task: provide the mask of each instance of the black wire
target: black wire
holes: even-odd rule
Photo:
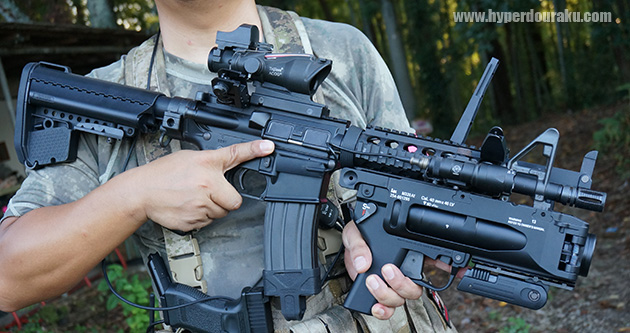
[[[151,322],[147,328],[146,333],[151,333],[155,331],[154,329],[156,325],[163,324],[166,322],[163,320],[158,320],[160,321]]]
[[[150,91],[150,85],[152,72],[155,58],[157,53],[160,35],[160,29],[158,29],[158,31],[156,35],[154,47],[153,48],[149,66],[148,71],[147,85],[146,89]]]
[[[106,263],[104,259],[101,263],[101,266],[103,273],[104,278],[111,292],[118,298],[123,302],[131,306],[141,309],[149,311],[169,311],[178,309],[199,303],[203,302],[219,300],[227,302],[234,301],[233,299],[226,297],[213,297],[209,296],[182,304],[174,306],[166,307],[157,307],[145,306],[134,303],[126,299],[121,295],[116,292],[108,277],[106,269]],[[207,305],[210,309],[216,312],[221,313],[228,313],[225,309],[210,305]]]
[[[155,43],[152,50],[152,53],[148,70],[147,84],[146,89],[150,91],[150,86],[152,73],[154,65],[155,59],[157,53],[160,35],[160,31],[159,28],[155,38]],[[138,133],[134,137],[128,153],[123,166],[122,171],[126,170],[137,141]]]
[[[147,326],[146,333],[154,333],[155,329],[154,328],[157,324],[155,321],[155,311],[149,311],[149,325]],[[149,300],[149,305],[154,305],[155,303],[155,297],[154,293],[150,293]]]
[[[345,245],[341,244],[340,248],[332,262],[327,270],[322,283],[323,284],[329,280],[332,279],[337,276],[337,275],[333,277],[329,275],[340,257],[341,254],[344,250],[344,246]]]
[[[120,172],[124,172],[127,169],[132,153],[135,149],[136,141],[137,143],[138,134],[136,134],[133,138],[133,140],[130,146],[129,151],[123,165],[122,171]]]

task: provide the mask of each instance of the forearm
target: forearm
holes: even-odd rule
[[[21,217],[7,219],[0,226],[0,310],[14,310],[51,297],[59,295],[73,287],[80,280],[101,260],[130,235],[146,220],[146,216],[133,197],[133,184],[125,184],[127,178],[118,176],[78,201],[63,205],[46,207],[33,210]]]
[[[0,226],[0,310],[12,310],[63,293],[76,283],[104,257],[149,219],[169,229],[188,231],[205,227],[215,219],[224,217],[229,211],[238,209],[242,201],[240,195],[224,177],[226,171],[250,159],[270,154],[275,149],[271,141],[253,141],[219,149],[202,151],[182,150],[120,174],[77,201],[67,204],[36,209],[17,219],[7,219]]]

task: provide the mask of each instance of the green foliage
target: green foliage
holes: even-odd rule
[[[38,309],[35,313],[27,318],[28,322],[22,325],[22,329],[20,331],[16,326],[12,327],[11,332],[30,333],[38,333],[44,331],[49,331],[53,332],[60,331],[69,331],[83,333],[91,332],[95,333],[100,331],[95,328],[89,328],[79,324],[73,325],[64,325],[64,322],[69,315],[69,311],[67,306],[60,306],[48,305]]]
[[[49,0],[45,1],[41,0],[20,0],[18,1],[14,1],[24,14],[30,18],[33,22],[48,22],[58,24],[67,24],[72,23],[73,15],[72,11],[65,0]]]
[[[151,287],[151,281],[146,277],[141,278],[136,274],[130,274],[119,265],[110,265],[108,268],[108,277],[117,292],[126,299],[134,303],[145,305],[148,303]],[[135,332],[144,330],[149,324],[149,317],[146,311],[121,302],[116,296],[109,292],[109,288],[103,279],[98,286],[98,290],[106,293],[106,307],[109,312],[118,306],[122,306],[122,311],[130,331]]]
[[[105,281],[101,280],[96,288],[97,294],[93,295],[94,291],[83,295],[91,298],[87,306],[77,298],[70,302],[52,302],[43,306],[32,306],[25,311],[34,313],[27,317],[27,323],[22,325],[21,333],[37,333],[45,331],[56,332],[77,332],[81,333],[102,332],[144,332],[149,324],[149,317],[146,311],[122,303],[110,291]],[[152,286],[149,277],[142,273],[132,274],[125,270],[119,265],[109,265],[108,270],[108,276],[116,291],[128,300],[138,304],[147,305]],[[103,321],[94,320],[94,314],[100,311],[114,314]],[[11,330],[17,332],[18,328],[14,326]],[[76,296],[71,295],[68,299]],[[124,318],[119,317],[121,313]]]
[[[410,48],[411,60],[420,65],[419,72],[416,76],[416,87],[422,87],[426,94],[425,102],[420,111],[421,116],[433,119],[436,136],[443,137],[453,129],[461,111],[455,112],[452,106],[449,86],[451,79],[451,73],[444,64],[447,56],[446,42],[440,32],[443,28],[440,14],[441,10],[440,3],[426,0],[419,2],[407,2],[405,10],[411,19],[407,22],[409,33],[406,40],[407,44],[414,46],[423,46]]]
[[[527,324],[525,320],[521,318],[509,317],[507,320],[507,325],[502,327],[499,331],[501,333],[528,333],[532,325]],[[503,322],[502,317],[500,311],[495,310],[488,313],[488,321],[497,322]]]
[[[491,311],[488,315],[488,320],[493,321],[501,320],[500,319],[501,317],[499,312],[497,311]]]
[[[630,145],[630,108],[617,113],[612,117],[600,120],[599,122],[603,127],[594,134],[594,143],[596,148],[607,155],[612,157],[616,163],[616,170],[620,176],[624,179],[630,178]]]
[[[435,131],[431,136],[444,137],[451,133],[490,58],[497,57],[501,63],[479,111],[473,132],[485,132],[491,126],[529,121],[547,112],[574,110],[614,102],[620,98],[614,91],[619,84],[630,80],[630,14],[627,1],[597,0],[576,1],[504,0],[388,0],[394,8],[397,28],[404,45],[400,52],[405,54],[415,103],[415,117],[431,120]],[[383,0],[346,0],[342,1],[322,0],[258,0],[257,3],[295,11],[302,16],[348,23],[362,30],[374,44],[393,70],[385,19],[382,14]],[[564,11],[583,13],[587,12],[612,13],[612,22],[555,23],[551,22],[454,22],[454,13],[471,12],[488,14],[490,10],[495,13],[535,12],[539,13]],[[87,0],[13,0],[33,22],[69,23],[89,25],[89,14],[86,7]],[[156,9],[153,0],[97,0],[110,2],[119,27],[153,33],[158,29]]]
[[[508,320],[509,325],[502,328],[499,332],[502,333],[528,333],[530,329],[531,325],[527,324],[524,319],[520,318],[510,317]]]
[[[157,14],[153,0],[113,0],[113,9],[117,18],[117,24],[121,25],[126,29],[140,31],[144,31],[149,34],[156,33],[159,27]]]

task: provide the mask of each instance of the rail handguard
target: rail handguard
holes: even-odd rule
[[[235,32],[218,34],[218,46],[209,53],[209,68],[219,73],[212,83],[214,92],[200,92],[196,99],[170,98],[158,93],[71,74],[70,68],[44,63],[31,63],[24,68],[19,91],[15,143],[20,160],[30,169],[75,160],[79,133],[84,132],[120,140],[160,130],[166,143],[170,138],[190,142],[202,149],[215,149],[260,138],[275,141],[276,149],[272,155],[247,162],[225,175],[241,193],[267,201],[264,223],[265,269],[263,273],[264,297],[279,297],[284,316],[290,320],[302,319],[306,297],[320,292],[323,272],[318,264],[316,242],[316,213],[327,188],[329,176],[335,169],[341,169],[341,185],[358,191],[354,217],[374,256],[370,271],[357,277],[344,306],[368,314],[375,300],[364,285],[368,274],[379,274],[383,264],[394,263],[417,284],[439,291],[449,287],[458,268],[470,267],[457,289],[534,309],[544,306],[549,286],[572,289],[579,275],[587,276],[595,245],[595,236],[588,233],[588,224],[573,216],[553,210],[555,202],[602,212],[607,194],[590,189],[597,151],[585,155],[580,172],[553,167],[559,136],[557,129],[548,129],[511,159],[501,127],[492,128],[480,149],[463,144],[498,61],[492,59],[451,140],[433,139],[376,127],[361,129],[346,121],[328,117],[328,107],[312,102],[312,95],[330,71],[331,62],[306,55],[273,55],[269,45],[258,43],[256,27],[243,26]],[[449,282],[436,287],[422,277],[424,257],[441,260],[453,266]],[[264,192],[254,194],[245,181],[252,172],[268,179]],[[526,162],[523,157],[540,145],[546,162],[541,165]],[[518,205],[509,201],[512,192],[532,197],[533,205]],[[248,82],[253,84],[255,91],[249,93]]]

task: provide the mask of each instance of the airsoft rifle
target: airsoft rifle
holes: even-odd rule
[[[329,117],[327,106],[312,101],[312,96],[331,70],[331,61],[304,54],[273,54],[269,44],[259,43],[257,27],[242,26],[233,32],[217,34],[217,46],[209,53],[208,68],[219,75],[212,82],[213,92],[198,92],[196,99],[185,99],[72,74],[67,67],[44,63],[29,63],[23,71],[18,98],[15,143],[19,158],[29,169],[75,160],[79,133],[89,133],[119,140],[160,131],[164,142],[174,139],[190,142],[201,149],[214,149],[262,138],[276,142],[274,154],[247,162],[225,175],[242,194],[253,195],[267,202],[264,224],[264,266],[262,286],[244,289],[241,299],[211,298],[193,288],[172,282],[161,258],[152,256],[149,264],[167,324],[196,331],[265,332],[271,329],[268,297],[279,297],[283,315],[290,321],[303,318],[306,297],[320,292],[323,274],[318,261],[316,242],[318,208],[325,195],[330,174],[340,168],[340,185],[358,192],[353,216],[374,257],[370,270],[358,276],[344,304],[349,309],[369,314],[375,300],[364,284],[368,274],[379,274],[383,264],[393,263],[418,285],[437,291],[449,288],[459,268],[469,267],[457,289],[537,310],[546,303],[549,286],[573,289],[578,276],[587,276],[595,245],[595,236],[588,232],[588,223],[570,215],[553,210],[556,203],[602,212],[607,194],[590,189],[597,151],[586,153],[579,172],[552,167],[560,138],[557,129],[548,129],[511,158],[501,127],[491,128],[480,149],[464,144],[477,110],[499,61],[492,59],[450,140],[434,139],[377,127],[359,128],[347,121]],[[422,278],[424,257],[443,261],[453,266],[448,282],[439,287]],[[263,193],[248,193],[247,175],[254,172],[268,179]],[[536,148],[541,148],[545,163],[534,164],[523,158]],[[532,197],[532,205],[515,204],[509,200],[514,192]]]

